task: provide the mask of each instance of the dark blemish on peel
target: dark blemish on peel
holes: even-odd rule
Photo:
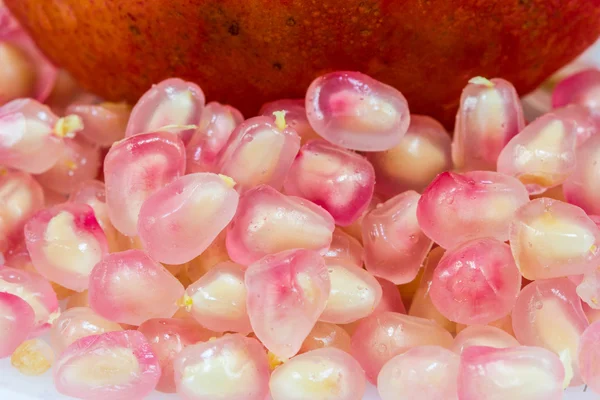
[[[129,28],[130,32],[136,36],[139,36],[141,33],[140,29],[135,25],[130,25]]]
[[[282,69],[282,64],[278,62],[276,62],[273,64],[273,68],[279,71],[283,70]]]
[[[290,26],[295,26],[296,22],[294,18],[292,17],[291,17],[287,19],[286,24],[286,25],[292,27]]]
[[[240,32],[239,22],[235,21],[229,26],[228,30],[229,34],[233,36],[238,36]]]

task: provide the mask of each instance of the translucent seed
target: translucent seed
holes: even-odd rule
[[[3,292],[15,295],[26,301],[33,310],[35,315],[34,320],[34,328],[36,333],[48,327],[59,311],[58,299],[49,282],[36,273],[4,266],[0,266],[0,292]],[[27,338],[24,335],[23,339]]]
[[[344,231],[357,240],[362,244],[363,239],[362,236],[362,222],[367,213],[375,208],[379,204],[383,203],[383,199],[378,195],[375,192],[370,203],[367,208],[357,220],[352,224],[346,227],[339,227]]]
[[[167,271],[164,267],[153,260],[144,252],[137,250],[131,250],[122,252],[110,254],[104,257],[93,269],[90,277],[89,292],[89,300],[91,308],[101,316],[112,321],[134,325],[138,325],[150,318],[172,317],[178,307],[177,301],[184,295],[184,289],[180,282]]]
[[[449,349],[452,345],[452,335],[433,321],[392,312],[384,312],[376,316],[363,320],[352,337],[351,346],[351,354],[358,360],[365,372],[370,382],[375,383],[378,375],[383,365],[395,356],[404,353],[412,347],[430,345],[437,345]]]
[[[228,228],[226,242],[229,255],[233,261],[243,265],[248,265],[269,254],[292,249],[301,248],[315,250],[325,254],[331,243],[332,235],[335,225],[332,217],[325,210],[311,202],[294,196],[285,196],[269,186],[261,185],[246,192],[240,197],[237,214]]]
[[[23,98],[32,97],[34,93],[36,76],[34,65],[25,52],[22,51],[18,46],[2,41],[0,44],[0,105],[19,98]]]
[[[402,137],[407,131],[410,120],[410,115],[407,102],[403,95],[395,89],[358,72],[350,72],[340,71],[324,75],[316,79],[308,88],[305,105],[308,119],[313,129],[321,136],[332,143],[350,149],[362,151],[382,151],[390,149],[399,144]]]
[[[382,400],[404,400],[413,399],[417,397],[421,400],[437,400],[441,399],[450,400],[458,399],[457,394],[457,378],[459,366],[459,356],[444,348],[437,346],[422,346],[413,348],[402,354],[395,356],[382,367],[377,379],[377,387]]]
[[[585,302],[592,308],[596,309],[600,309],[600,269],[596,268],[595,270],[589,272],[584,275],[582,281],[578,284],[576,289],[577,293],[581,299]]]
[[[94,98],[96,100],[95,96],[91,96],[82,89],[71,75],[67,71],[60,69],[57,74],[56,80],[48,97],[45,102],[57,115],[64,115],[67,107],[76,102],[78,103],[83,100],[88,104],[90,98]]]
[[[244,281],[246,268],[232,262],[224,262],[218,264],[186,289],[186,293],[190,300],[189,312],[201,325],[215,332],[223,332],[228,331],[246,334],[252,331],[246,305],[246,299],[247,293]]]
[[[517,339],[522,345],[543,347],[554,352],[558,355],[565,366],[565,387],[570,383],[573,387],[582,383],[579,371],[577,353],[581,335],[589,324],[583,311],[573,283],[566,278],[555,278],[557,279],[537,280],[527,285],[519,295],[512,314],[513,327]]]
[[[413,191],[408,191],[394,197],[370,211],[364,218],[362,224],[362,232],[365,256],[366,269],[374,275],[391,281],[396,284],[411,282],[416,276],[424,260],[432,245],[432,241],[422,232],[417,219],[417,206],[420,195]]]
[[[363,246],[357,239],[343,231],[343,230],[337,226],[333,232],[331,244],[324,257],[327,260],[333,259],[346,262],[361,267],[363,263]]]
[[[591,110],[582,105],[573,104],[553,110],[552,113],[559,118],[571,119],[575,123],[576,147],[580,147],[583,143],[587,142],[588,139],[597,134],[600,129],[600,119],[597,118]]]
[[[600,114],[600,71],[595,69],[588,69],[579,72],[568,77],[563,80],[556,85],[552,94],[552,106],[555,108],[562,107],[568,104],[577,104],[585,106],[595,114]]]
[[[370,273],[359,267],[337,260],[327,260],[327,267],[331,287],[329,296],[325,309],[319,318],[321,321],[344,324],[353,322],[370,315],[378,305],[382,297],[382,289],[379,283]]]
[[[186,147],[187,173],[202,172],[218,172],[221,151],[223,150],[235,128],[244,121],[242,114],[236,109],[230,106],[221,104],[217,102],[212,102],[207,104],[202,113],[198,128],[193,135]]]
[[[563,189],[566,201],[580,207],[589,214],[600,214],[600,134],[592,137],[582,146],[577,149],[576,156],[577,163],[574,171],[563,184]]]
[[[530,280],[552,278],[586,273],[600,265],[600,230],[592,220],[578,207],[559,201],[546,198],[541,198],[528,203],[518,210],[510,228],[510,245],[516,263],[524,277]]]
[[[332,215],[337,225],[348,226],[358,219],[368,206],[372,198],[375,181],[375,173],[371,164],[363,157],[353,152],[346,150],[322,140],[313,140],[302,147],[290,169],[284,184],[284,189],[287,194],[304,198],[321,206]]]
[[[55,352],[60,355],[66,348],[76,341],[87,336],[98,335],[106,332],[121,331],[122,329],[118,323],[110,321],[100,316],[88,307],[73,307],[63,312],[54,322],[50,330],[50,341]]]
[[[35,316],[34,311],[30,305],[24,300],[16,295],[4,292],[0,292],[0,359],[10,356],[21,343],[25,339],[31,334],[34,328],[34,320]]]
[[[506,241],[509,236],[509,225],[517,209],[528,202],[529,198],[526,189],[519,181],[511,177],[491,171],[474,171],[461,174],[446,172],[441,174],[430,184],[421,197],[417,211],[418,222],[427,236],[444,248],[448,249],[475,238],[491,237],[501,241]]]
[[[222,262],[231,261],[227,251],[226,240],[227,233],[224,229],[202,254],[188,263],[186,268],[185,275],[191,282],[195,282],[216,265]]]
[[[115,142],[124,138],[127,125],[131,111],[131,107],[125,103],[113,103],[105,102],[99,103],[78,102],[69,106],[66,113],[77,115],[83,120],[84,128],[81,133],[88,141],[98,146],[109,147]]]
[[[260,110],[259,115],[270,117],[275,119],[274,114],[276,112],[284,112],[286,123],[297,132],[301,139],[301,143],[304,144],[311,140],[320,138],[320,136],[314,131],[309,122],[306,114],[305,101],[304,99],[280,99],[263,105]]]
[[[305,353],[320,348],[336,348],[344,351],[348,353],[350,352],[351,337],[343,328],[337,325],[329,323],[318,321],[304,341],[300,349],[299,354]]]
[[[600,394],[600,322],[595,322],[588,327],[583,333],[580,340],[579,353],[579,366],[583,382],[593,391]]]
[[[160,377],[161,371],[158,358],[153,352],[150,345],[142,333],[135,331],[106,332],[97,336],[90,336],[80,339],[69,346],[61,355],[57,361],[53,373],[55,386],[60,393],[69,396],[94,400],[126,400],[134,398],[144,398],[155,388]]]
[[[174,361],[175,381],[179,396],[187,400],[259,400],[263,400],[268,396],[269,390],[268,386],[270,370],[266,354],[263,348],[257,340],[244,337],[238,334],[233,334],[214,340],[189,346],[182,350]]]
[[[92,208],[86,204],[67,203],[40,211],[29,220],[25,227],[26,244],[34,266],[39,273],[48,279],[70,289],[77,291],[82,291],[88,288],[90,274],[95,265],[108,253],[108,246],[105,234],[96,219]]]
[[[170,78],[155,85],[142,96],[132,110],[126,130],[126,136],[162,130],[169,127],[174,127],[184,143],[188,142],[194,132],[194,128],[185,128],[186,126],[199,124],[205,103],[205,97],[203,92],[196,84],[176,78]],[[177,127],[185,127],[178,130]]]
[[[506,348],[519,346],[519,342],[513,336],[498,328],[491,326],[471,325],[473,326],[468,326],[455,337],[452,350],[458,354],[462,354],[463,351],[474,346],[484,346],[496,348]]]
[[[300,139],[297,133],[291,128],[284,124],[281,128],[269,117],[255,117],[242,122],[233,132],[221,155],[219,167],[220,173],[231,177],[236,181],[238,190],[244,191],[262,184],[268,184],[276,189],[280,189],[300,147]]]
[[[161,376],[156,388],[158,390],[165,393],[174,393],[176,390],[173,363],[176,356],[186,347],[202,341],[207,341],[218,334],[216,334],[202,328],[193,320],[167,318],[165,319],[151,319],[141,324],[138,330],[146,337],[154,353],[158,358],[161,370]]]
[[[475,346],[467,349],[462,353],[458,379],[458,391],[460,400],[559,400],[563,398],[562,384],[565,374],[564,369],[556,355],[542,348],[522,346],[502,349]]]
[[[155,192],[145,200],[140,210],[138,222],[138,231],[142,244],[152,258],[160,262],[171,264],[182,264],[190,261],[201,254],[214,240],[217,236],[229,223],[234,216],[238,205],[239,195],[233,188],[234,183],[229,178],[210,173],[196,173],[181,177]]]
[[[376,177],[376,191],[388,198],[408,190],[413,190],[420,192],[440,173],[452,169],[451,149],[451,139],[444,127],[437,121],[427,116],[412,114],[410,122],[410,126],[398,145],[386,151],[368,153],[367,157],[375,169]]]
[[[366,383],[365,375],[359,364],[347,353],[341,350],[333,348],[324,348],[310,351],[295,357],[278,368],[273,372],[269,384],[273,400],[303,400],[307,399],[318,400],[361,400],[365,391]]]
[[[590,323],[594,323],[600,321],[600,310],[592,308],[587,305],[588,304],[583,302],[582,307],[587,318]]]
[[[576,159],[575,154],[577,139],[577,124],[572,119],[562,115],[548,113],[537,119],[526,127],[507,144],[499,155],[497,167],[498,172],[515,177],[525,185],[530,194],[539,194],[550,188],[562,184],[573,171]]]
[[[139,211],[143,203],[152,193],[183,175],[185,170],[185,149],[183,143],[172,134],[163,132],[136,135],[116,143],[110,149],[104,161],[104,173],[106,188],[106,202],[109,208],[109,216],[115,228],[125,235],[130,236],[136,236]]]
[[[521,287],[521,276],[514,262],[509,245],[493,239],[487,238],[469,241],[452,250],[447,251],[439,263],[433,274],[430,290],[431,300],[438,310],[449,320],[465,324],[486,324],[509,314],[513,307]]]
[[[41,375],[51,368],[54,361],[54,353],[51,347],[44,341],[40,339],[32,339],[24,342],[17,348],[11,356],[11,365],[24,375],[35,376]]]
[[[512,84],[504,79],[496,78],[490,80],[480,77],[472,78],[462,92],[459,109],[457,114],[452,147],[452,152],[455,165],[459,170],[495,170],[498,157],[505,145],[524,128],[525,124],[521,103],[518,95]]]
[[[330,280],[324,260],[315,252],[301,249],[287,251],[268,256],[248,267],[245,277],[247,292],[247,307],[253,331],[266,348],[279,357],[289,358],[296,354],[325,308],[330,291]]]

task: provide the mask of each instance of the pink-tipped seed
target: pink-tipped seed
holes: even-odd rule
[[[24,300],[16,295],[4,292],[0,292],[0,359],[10,356],[19,345],[33,332],[35,315],[31,306]]]
[[[363,254],[364,252],[362,244],[356,239],[337,226],[333,232],[331,244],[324,256],[325,260],[337,260],[347,262],[362,268],[363,262]]]
[[[563,184],[563,190],[566,201],[581,208],[588,214],[600,214],[600,135],[594,135],[584,145],[578,148],[576,154],[577,163],[573,172]]]
[[[456,335],[452,349],[455,353],[460,354],[467,349],[474,346],[484,346],[496,348],[507,348],[519,346],[519,342],[514,337],[501,329],[492,326],[472,325],[467,327]]]
[[[570,104],[578,104],[586,107],[596,115],[600,114],[600,70],[594,69],[588,69],[569,76],[557,84],[552,94],[552,104],[553,108],[558,108]]]
[[[349,353],[350,349],[351,338],[348,332],[341,327],[337,325],[329,323],[318,321],[302,344],[299,354],[305,353],[320,348],[336,348]]]
[[[265,116],[275,119],[275,112],[284,112],[287,124],[297,132],[301,139],[301,143],[305,144],[309,141],[315,139],[319,139],[320,137],[313,129],[310,124],[307,117],[304,99],[280,99],[264,104],[260,110],[259,115]]]
[[[596,268],[595,270],[589,272],[582,276],[581,275],[581,280],[577,285],[576,291],[580,298],[592,308],[595,309],[600,309],[600,269]]]
[[[69,106],[66,110],[67,114],[72,114],[77,115],[82,119],[84,127],[80,134],[85,137],[88,141],[98,146],[105,147],[110,147],[113,143],[122,139],[125,137],[125,131],[131,111],[131,107],[125,103],[111,103],[107,102],[99,103],[79,102]]]
[[[600,322],[595,322],[588,327],[583,333],[580,340],[579,351],[579,367],[583,381],[590,389],[596,393],[600,393]]]

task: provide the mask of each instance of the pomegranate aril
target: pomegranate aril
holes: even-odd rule
[[[296,132],[287,126],[284,117],[274,122],[270,117],[255,117],[242,122],[233,132],[220,157],[219,172],[236,180],[236,188],[241,192],[262,184],[268,184],[276,189],[280,189],[300,148],[300,139]]]
[[[284,113],[287,124],[297,132],[301,139],[301,143],[305,144],[309,141],[315,139],[319,139],[320,137],[313,129],[310,124],[307,117],[304,99],[280,99],[263,105],[260,110],[259,115],[266,116],[274,119],[276,118],[274,113],[280,112]]]
[[[111,221],[115,228],[125,235],[130,236],[137,236],[137,224],[139,212],[143,202],[156,191],[184,174],[185,170],[185,149],[182,141],[169,132],[157,132],[155,133],[142,134],[127,138],[114,144],[109,151],[104,161],[104,176],[106,187],[106,202],[109,208],[109,214]]]
[[[175,381],[177,388],[177,392],[184,400],[264,400],[269,394],[269,366],[266,353],[258,341],[238,334],[233,334],[211,341],[188,346],[179,353],[174,361]]]
[[[353,152],[328,143],[323,140],[314,140],[304,145],[300,150],[290,169],[284,184],[284,189],[287,194],[304,198],[321,206],[332,215],[337,225],[348,226],[358,219],[368,206],[373,196],[375,180],[375,175],[372,165],[363,157]]]
[[[452,169],[451,146],[451,139],[442,125],[431,117],[412,114],[410,124],[407,132],[402,138],[399,144],[385,151],[368,153],[367,157],[374,167],[376,175],[376,192],[388,197],[392,197],[407,190],[414,190],[421,193],[435,176],[445,171]]]
[[[191,282],[195,282],[199,279],[211,269],[218,264],[224,262],[231,261],[227,251],[226,242],[227,231],[223,230],[200,256],[187,263],[186,269],[183,275],[188,278]]]
[[[562,364],[556,355],[542,348],[522,346],[502,349],[475,346],[467,349],[462,353],[458,379],[458,392],[460,400],[559,400],[563,398],[563,382],[565,373]]]
[[[371,201],[367,208],[362,214],[359,218],[350,225],[346,227],[338,227],[342,230],[357,240],[362,244],[363,243],[362,232],[362,223],[367,213],[372,210],[378,205],[384,202],[383,198],[376,193],[374,193]]]
[[[580,340],[579,351],[579,367],[583,382],[593,391],[600,394],[600,322],[595,322],[588,327],[583,333]]]
[[[333,232],[331,244],[323,257],[327,260],[336,260],[349,263],[362,268],[363,260],[363,246],[359,241],[338,227],[337,226]]]
[[[585,145],[578,148],[576,154],[577,163],[573,172],[563,184],[563,188],[565,199],[570,203],[580,207],[589,214],[600,214],[600,135],[596,135],[587,140]]]
[[[134,325],[138,325],[151,318],[158,318],[171,317],[178,308],[178,302],[184,294],[184,289],[181,283],[160,264],[153,260],[144,252],[137,250],[130,250],[122,252],[110,254],[104,257],[92,270],[89,283],[89,300],[91,308],[101,316],[112,321]]]
[[[362,151],[382,151],[390,149],[399,144],[402,137],[407,131],[410,121],[410,115],[407,102],[403,95],[396,89],[359,72],[338,71],[323,75],[313,81],[307,91],[305,104],[308,120],[314,130],[321,136],[330,142],[345,148]]]
[[[440,346],[423,346],[413,348],[402,354],[395,356],[382,367],[377,379],[377,387],[382,400],[407,400],[411,399],[428,400],[457,400],[457,379],[459,367],[459,356]]]
[[[247,292],[244,281],[246,267],[230,262],[223,262],[215,266],[199,279],[186,289],[186,294],[189,298],[190,303],[187,307],[191,315],[203,326],[215,332],[223,332],[228,331],[246,334],[252,331],[246,305]]]
[[[0,292],[0,359],[10,356],[19,345],[33,332],[35,319],[34,309],[24,300],[16,295],[4,292]]]
[[[296,356],[279,367],[272,373],[269,384],[270,389],[273,400],[303,400],[307,399],[316,400],[361,400],[365,391],[366,383],[365,374],[357,361],[344,351],[334,348],[324,348],[310,351],[306,353]]]
[[[24,375],[35,376],[43,374],[50,369],[54,361],[54,352],[48,343],[40,339],[32,339],[24,342],[15,350],[11,356],[11,365]]]
[[[559,201],[546,198],[540,198],[529,202],[520,208],[516,213],[510,228],[510,246],[516,263],[524,277],[530,280],[551,278],[582,274],[592,270],[600,264],[600,230],[592,220],[578,207]]]
[[[592,111],[582,105],[573,104],[553,110],[552,113],[558,117],[572,120],[575,124],[576,144],[577,149],[590,138],[598,133],[600,129],[600,119],[596,119]],[[579,162],[579,160],[576,156],[577,162]]]
[[[247,308],[253,330],[257,337],[272,353],[281,358],[289,358],[297,353],[326,306],[330,291],[330,281],[324,259],[315,252],[301,249],[287,251],[267,256],[247,268],[245,276],[245,282],[247,290]]]
[[[586,107],[596,115],[600,114],[600,71],[596,69],[588,69],[569,76],[557,84],[554,89],[552,95],[552,107],[557,108],[570,104],[578,104]]]
[[[589,272],[584,275],[582,280],[577,286],[576,291],[580,298],[592,308],[596,309],[600,309],[600,269],[596,268],[595,270]]]
[[[25,52],[13,44],[4,41],[0,41],[0,106],[15,99],[22,98],[32,97],[35,89],[36,74],[35,67],[32,61]]]
[[[299,352],[300,354],[321,348],[336,348],[349,353],[350,349],[351,338],[344,328],[334,324],[318,321],[302,344]]]
[[[515,338],[515,337],[500,329],[492,326],[472,325],[462,330],[456,335],[452,349],[455,353],[460,354],[468,348],[475,346],[483,346],[497,348],[506,348],[519,346],[519,342]]]
[[[106,332],[121,331],[122,329],[118,323],[110,321],[100,316],[88,307],[74,307],[62,312],[60,316],[54,321],[50,331],[50,341],[55,352],[59,355],[69,346],[76,341],[82,338],[94,335],[98,335]]]
[[[495,78],[490,80],[480,77],[472,78],[462,92],[459,109],[457,114],[452,147],[453,159],[456,167],[460,170],[495,170],[498,157],[505,145],[524,128],[525,124],[522,106],[518,95],[512,84],[500,78]]]
[[[578,348],[580,341],[580,336],[589,324],[575,289],[575,285],[566,278],[555,278],[557,279],[540,280],[534,281],[523,288],[517,299],[512,315],[513,328],[517,339],[522,345],[543,347],[554,352],[558,355],[565,366],[565,385],[577,386],[582,383],[578,365]]]
[[[108,245],[104,232],[96,220],[93,209],[86,204],[66,203],[39,212],[30,219],[25,226],[25,237],[28,250],[35,268],[44,277],[65,287],[77,291],[82,291],[88,288],[90,274],[95,265],[108,253]]]
[[[126,136],[129,136],[171,128],[175,128],[178,134],[184,142],[188,142],[200,121],[205,102],[205,97],[203,92],[196,84],[176,78],[171,78],[161,82],[150,89],[140,98],[132,110],[126,130]]]
[[[248,265],[267,255],[287,250],[301,248],[315,250],[325,254],[331,243],[333,231],[335,227],[333,219],[325,210],[311,202],[297,197],[283,195],[268,185],[261,185],[246,192],[240,198],[237,213],[228,228],[226,241],[228,254],[234,262],[244,265]]]
[[[78,102],[69,106],[66,110],[67,114],[72,114],[77,115],[82,119],[84,127],[80,134],[85,137],[88,141],[98,146],[109,147],[115,142],[124,138],[126,128],[131,111],[131,107],[124,103],[112,103],[106,102],[100,103]]]
[[[378,375],[383,365],[395,356],[417,346],[434,345],[450,348],[453,342],[452,335],[432,321],[392,312],[384,312],[376,316],[363,320],[353,335],[351,342],[351,354],[358,360],[365,372],[369,381],[375,383]]]
[[[216,334],[201,327],[193,320],[166,318],[164,319],[150,319],[141,324],[138,329],[146,338],[159,361],[161,372],[161,376],[158,382],[156,389],[162,392],[169,393],[174,393],[176,390],[174,375],[173,363],[176,356],[187,346],[203,341],[207,341]]]
[[[435,242],[447,249],[455,247],[466,241],[478,238],[490,237],[505,242],[509,236],[509,224],[517,209],[528,202],[529,198],[525,187],[516,179],[502,174],[490,171],[473,171],[462,174],[447,172],[440,174],[428,187],[420,198],[417,210],[418,221],[424,233]]]
[[[424,260],[432,245],[432,241],[423,233],[417,220],[417,205],[419,201],[420,195],[413,191],[408,191],[394,197],[367,213],[362,222],[362,232],[366,269],[374,275],[388,280],[396,284],[411,282],[416,276]]]
[[[161,371],[158,358],[153,352],[150,345],[142,333],[135,331],[106,332],[97,336],[89,336],[78,340],[69,346],[61,355],[57,361],[53,373],[55,386],[60,393],[68,396],[93,400],[126,400],[145,397],[155,388],[160,377]]]

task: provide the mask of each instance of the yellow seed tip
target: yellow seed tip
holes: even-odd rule
[[[180,307],[185,308],[186,311],[190,311],[193,305],[193,300],[186,292],[181,299],[178,300],[177,305]]]
[[[236,184],[235,180],[234,179],[230,177],[225,175],[219,174],[219,177],[223,180],[225,184],[231,188],[233,188]]]
[[[78,167],[76,162],[71,159],[68,159],[64,161],[64,165],[70,170],[74,170]]]
[[[75,138],[75,133],[81,131],[84,127],[82,119],[76,115],[69,115],[58,120],[54,128],[54,134],[59,137],[64,138],[64,137],[71,138]]]
[[[272,113],[275,117],[275,123],[278,128],[278,129],[283,130],[287,127],[287,123],[286,122],[285,117],[287,113],[286,111],[276,111]]]
[[[591,246],[589,250],[590,252],[595,253],[597,250],[598,248],[595,244]]]
[[[50,314],[48,318],[48,322],[49,324],[53,324],[58,318],[61,314],[61,313],[60,309]]]
[[[287,359],[280,358],[273,353],[269,351],[267,353],[269,364],[271,371],[275,369],[287,361]]]
[[[494,83],[484,77],[478,76],[469,80],[469,83],[480,85],[482,85],[490,88],[494,87]]]

